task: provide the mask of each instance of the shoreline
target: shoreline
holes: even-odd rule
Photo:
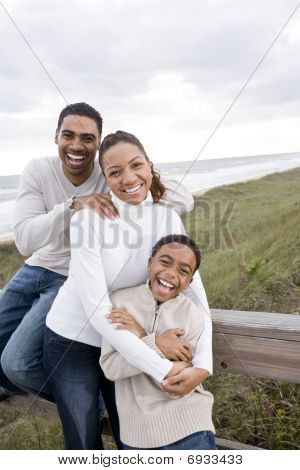
[[[256,181],[261,179],[267,176],[275,174],[283,173],[286,171],[276,171],[278,172],[273,172],[255,177],[244,178],[244,179],[238,181],[233,183],[229,183],[219,184],[218,185],[205,188],[195,191],[191,192],[193,196],[199,197],[203,195],[209,191],[213,189],[216,189],[222,186],[228,186],[242,183],[246,183],[252,181]],[[12,232],[6,234],[0,235],[0,245],[2,245],[8,243],[14,242],[14,236]],[[289,170],[285,170],[287,171],[291,171],[291,169]]]

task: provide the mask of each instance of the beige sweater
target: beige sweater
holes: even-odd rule
[[[175,442],[196,432],[206,430],[214,432],[214,426],[212,422],[212,414],[213,396],[200,385],[195,390],[186,396],[179,398],[172,398],[165,393],[160,384],[152,378],[131,365],[110,345],[103,339],[100,363],[106,376],[115,382],[117,407],[120,421],[120,432],[122,442],[132,447],[147,448],[160,447]],[[172,328],[181,328],[185,330],[184,338],[195,348],[203,327],[202,314],[192,301],[182,294],[158,306],[147,283],[136,287],[120,290],[111,296],[112,303],[115,307],[124,308],[140,323],[147,332],[147,336],[141,339],[163,357],[162,353],[155,344],[155,337]]]

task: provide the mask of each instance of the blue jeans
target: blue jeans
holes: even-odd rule
[[[24,264],[3,290],[0,299],[0,353],[1,357],[0,384],[8,394],[20,394],[24,391],[31,393],[38,394],[42,397],[52,401],[52,394],[50,388],[45,386],[46,378],[43,367],[43,334],[46,315],[50,309],[58,291],[65,281],[67,277],[43,268]]]
[[[188,436],[180,440],[165,446],[147,450],[216,450],[216,447],[214,435],[211,431],[201,431]],[[133,447],[128,446],[123,443],[123,450],[142,450],[141,448]]]
[[[99,364],[101,349],[99,348],[65,338],[45,327],[44,340],[44,366],[55,398],[63,428],[66,449],[73,450],[94,450],[103,448],[100,436],[98,407],[100,390],[102,393],[111,424],[113,432],[118,448],[123,449],[119,437],[119,424],[114,391],[114,384],[106,378]]]

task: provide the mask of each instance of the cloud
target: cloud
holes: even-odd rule
[[[44,137],[50,132],[44,127],[56,123],[57,115],[65,103],[62,95],[70,102],[85,100],[103,112],[106,131],[122,126],[135,126],[147,136],[159,134],[161,139],[181,133],[188,139],[193,131],[196,140],[214,127],[264,53],[296,4],[291,0],[240,1],[236,0],[190,0],[185,4],[180,0],[154,0],[143,2],[136,0],[86,0],[44,1],[24,0],[20,2],[3,0],[4,5],[55,83],[61,94],[57,90],[30,49],[4,11],[0,7],[0,52],[1,56],[0,95],[0,123],[4,124],[7,140],[14,136],[16,128],[22,141],[32,139],[30,129]],[[225,128],[270,119],[275,116],[290,118],[296,117],[300,102],[299,80],[300,73],[298,13],[281,36],[224,123]],[[18,148],[20,142],[11,142],[12,147]]]

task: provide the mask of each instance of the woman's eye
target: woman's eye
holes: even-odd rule
[[[113,172],[108,175],[109,177],[113,177],[118,176],[119,172],[117,171],[115,171]]]
[[[143,164],[141,163],[135,163],[134,165],[133,163],[133,168],[135,168],[135,169],[141,166]]]

